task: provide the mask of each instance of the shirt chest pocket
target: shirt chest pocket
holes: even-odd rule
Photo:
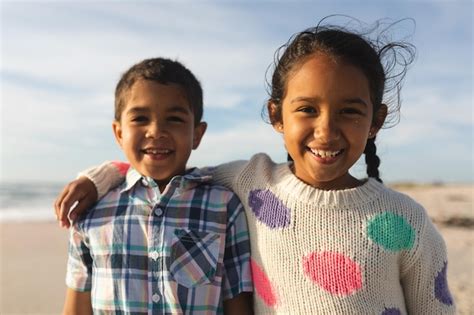
[[[217,233],[196,231],[192,230],[176,229],[172,238],[170,258],[168,265],[171,274],[176,282],[186,287],[191,287],[203,285],[211,283],[215,276],[220,257],[221,239],[221,235]]]

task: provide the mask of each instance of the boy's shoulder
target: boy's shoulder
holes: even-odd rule
[[[129,198],[122,198],[123,185],[119,185],[108,192],[101,198],[90,208],[80,217],[81,221],[94,220],[97,218],[104,218],[104,216],[115,216],[115,211],[118,207],[124,203],[124,201],[128,202]]]

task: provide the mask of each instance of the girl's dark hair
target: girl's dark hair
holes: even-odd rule
[[[278,49],[275,54],[271,83],[267,81],[267,89],[270,97],[268,101],[273,103],[276,108],[276,113],[272,113],[270,119],[272,123],[281,121],[281,106],[285,95],[288,78],[295,71],[310,57],[317,53],[322,53],[350,64],[359,68],[365,75],[369,81],[370,95],[374,113],[374,118],[382,103],[387,105],[388,111],[385,127],[390,127],[399,122],[398,113],[401,105],[400,90],[408,67],[413,61],[415,57],[415,49],[413,45],[402,41],[392,41],[388,34],[389,30],[405,21],[410,21],[414,24],[414,20],[403,20],[392,23],[380,20],[370,27],[364,27],[360,21],[350,18],[350,22],[356,22],[361,30],[357,32],[345,27],[330,25],[322,25],[334,15],[321,20],[316,27],[309,28],[292,36],[289,41]],[[367,166],[367,174],[381,182],[378,169],[380,161],[376,153],[375,138],[369,138],[364,152]],[[377,38],[371,39],[370,34],[379,29]],[[289,154],[287,160],[291,160]]]

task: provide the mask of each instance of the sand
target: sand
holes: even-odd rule
[[[4,315],[17,314],[60,314],[64,299],[65,287],[64,280],[66,265],[68,232],[58,227],[56,223],[0,223],[0,314]],[[474,276],[473,272],[474,260],[474,212],[472,206],[473,186],[430,186],[414,187],[405,185],[396,187],[412,196],[427,208],[430,215],[436,223],[446,242],[448,249],[448,275],[449,285],[458,307],[458,314],[474,314]]]

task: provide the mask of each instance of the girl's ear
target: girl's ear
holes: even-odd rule
[[[205,122],[200,122],[194,127],[193,144],[193,150],[198,148],[198,147],[205,132],[207,128],[207,123]]]
[[[372,125],[369,132],[369,138],[374,138],[379,130],[380,130],[384,123],[386,118],[388,109],[386,105],[385,104],[381,104],[380,108],[378,110],[374,115],[374,117]]]
[[[267,104],[267,108],[269,116],[270,121],[273,127],[277,132],[282,133],[283,133],[283,124],[281,114],[281,109],[278,108],[278,104],[277,106],[273,101],[269,100]]]
[[[120,147],[122,147],[122,141],[123,139],[122,134],[122,130],[120,122],[114,120],[112,124],[112,126],[115,138]]]

